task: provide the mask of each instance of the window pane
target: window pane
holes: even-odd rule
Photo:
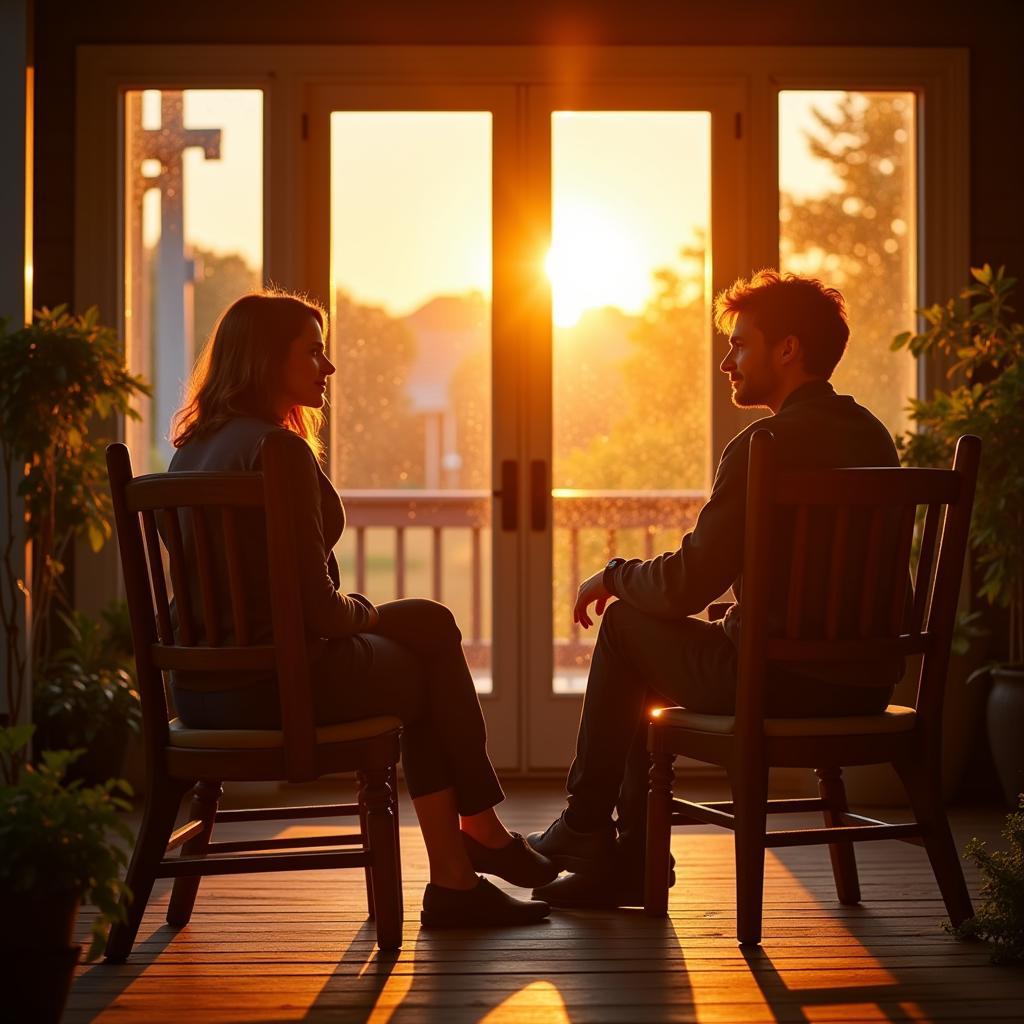
[[[816,276],[844,292],[852,327],[849,346],[832,379],[838,391],[852,394],[895,432],[905,426],[907,398],[916,394],[916,366],[905,351],[889,352],[892,337],[914,327],[917,297],[917,197],[915,149],[915,95],[909,92],[784,91],[780,93],[780,263],[783,270]]]
[[[380,602],[403,596],[430,596],[447,604],[456,616],[479,693],[492,693],[490,603],[491,356],[490,351],[491,235],[491,115],[487,112],[334,112],[331,116],[332,325],[330,347],[338,371],[331,383],[331,451],[333,479],[343,494],[350,525],[338,549],[346,584]]]
[[[172,452],[168,439],[171,417],[180,405],[182,386],[224,306],[261,283],[263,257],[262,234],[262,91],[254,90],[129,91],[125,96],[125,323],[129,366],[153,383],[154,397],[141,403],[142,422],[128,424],[128,439],[137,473],[165,469]]]
[[[554,383],[554,692],[580,692],[585,685],[595,631],[584,632],[571,621],[577,584],[605,564],[610,554],[644,557],[675,547],[706,490],[709,458],[711,364],[707,283],[710,251],[710,114],[698,111],[556,112],[552,119],[553,234],[548,269],[553,291]]]

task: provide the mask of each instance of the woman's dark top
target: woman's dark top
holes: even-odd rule
[[[238,417],[207,438],[191,441],[175,452],[168,471],[216,472],[260,470],[260,443],[270,432],[286,433],[293,457],[289,459],[286,486],[291,502],[296,531],[295,544],[304,615],[314,661],[324,645],[322,638],[347,637],[364,630],[370,623],[374,605],[362,595],[341,593],[339,567],[332,550],[344,532],[345,514],[341,500],[304,439],[274,423],[255,418]],[[272,644],[271,605],[264,512],[260,509],[239,510],[238,531],[242,552],[247,623],[252,644]],[[273,676],[235,673],[177,673],[172,676],[173,688],[204,691],[233,689],[265,683]],[[215,575],[221,644],[235,643],[227,571],[223,552],[218,550]],[[184,514],[181,518],[192,608],[202,608],[190,517]],[[195,626],[200,644],[204,643],[202,616],[196,616]]]

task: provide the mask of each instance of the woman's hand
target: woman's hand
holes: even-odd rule
[[[593,623],[588,611],[590,605],[596,602],[595,614],[599,616],[603,614],[608,600],[614,596],[604,587],[602,570],[580,583],[573,611],[573,621],[579,624],[585,629],[589,628]]]

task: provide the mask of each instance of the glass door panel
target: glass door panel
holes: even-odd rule
[[[603,566],[611,555],[646,557],[675,546],[706,491],[710,437],[710,170],[711,116],[707,111],[556,111],[552,116],[552,244],[546,265],[552,288],[554,573],[553,577],[554,693],[570,694],[584,691],[596,630],[584,631],[571,620],[577,583]]]
[[[343,494],[350,525],[338,550],[343,573],[376,601],[426,595],[449,605],[461,623],[478,693],[492,692],[490,605],[490,477],[491,113],[458,111],[366,112],[338,111],[331,113],[331,353],[339,372],[332,378],[330,443],[332,478]]]
[[[501,462],[516,461],[514,371],[508,367],[508,330],[498,310],[500,294],[509,294],[508,203],[498,204],[498,193],[509,194],[515,165],[514,89],[405,88],[397,86],[311,86],[308,93],[307,288],[328,298],[331,323],[329,349],[338,369],[331,382],[328,436],[332,478],[345,504],[349,524],[338,549],[344,588],[363,592],[377,603],[404,597],[428,597],[448,605],[455,615],[487,721],[492,759],[502,769],[520,767],[517,516],[491,524]]]
[[[726,387],[715,379],[717,359],[712,352],[712,296],[747,268],[742,193],[744,148],[740,126],[746,98],[738,85],[620,86],[596,83],[586,88],[531,90],[529,135],[531,190],[547,230],[545,267],[549,293],[530,360],[533,377],[526,407],[530,464],[551,467],[547,483],[548,513],[526,539],[526,641],[528,767],[536,772],[565,769],[571,758],[597,627],[585,631],[571,622],[577,584],[602,568],[611,555],[645,558],[676,547],[694,521],[709,489],[713,455],[735,430]],[[533,486],[546,474],[531,473]]]

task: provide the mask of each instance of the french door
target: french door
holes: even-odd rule
[[[347,506],[348,528],[339,550],[345,585],[377,600],[430,596],[453,607],[487,720],[492,758],[505,771],[562,771],[571,757],[594,639],[571,624],[572,596],[580,579],[599,569],[611,554],[644,556],[676,546],[707,492],[713,459],[739,422],[715,376],[710,303],[715,292],[744,270],[744,91],[736,85],[679,83],[633,86],[595,80],[588,85],[312,85],[305,94],[305,278],[312,293],[328,299],[335,377],[332,383],[329,436],[332,474]]]

